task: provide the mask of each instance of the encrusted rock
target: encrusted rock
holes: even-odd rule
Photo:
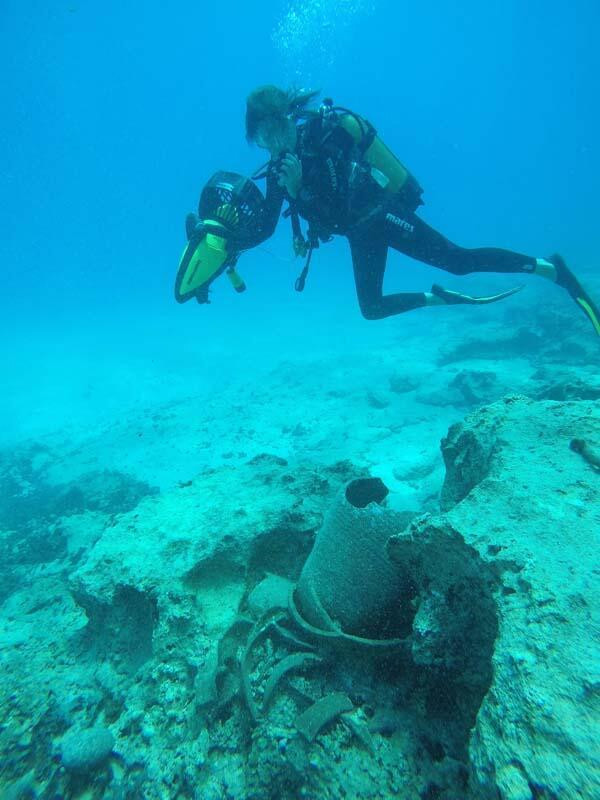
[[[64,737],[61,743],[61,762],[66,769],[73,772],[87,772],[100,766],[108,759],[113,749],[115,741],[112,732],[103,726],[97,726],[92,728],[82,729],[70,729]]]
[[[468,417],[448,438],[451,446],[446,497],[460,500],[444,518],[477,551],[501,579],[496,601],[499,626],[492,657],[493,679],[477,715],[469,746],[472,792],[478,798],[500,797],[504,800],[529,800],[526,787],[532,787],[531,798],[600,798],[600,762],[593,720],[597,719],[597,696],[587,690],[599,654],[594,622],[599,613],[597,533],[600,529],[600,484],[597,473],[569,446],[573,437],[592,442],[600,441],[600,402],[538,402],[522,397],[509,397]]]

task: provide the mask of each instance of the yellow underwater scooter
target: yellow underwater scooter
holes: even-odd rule
[[[220,171],[211,177],[201,193],[198,216],[190,214],[186,222],[188,242],[181,258],[175,282],[175,299],[181,304],[195,297],[198,303],[209,303],[208,293],[211,283],[225,271],[234,289],[238,294],[246,290],[245,284],[235,268],[240,252],[232,246],[230,239],[252,231],[261,223],[264,210],[264,198],[258,187],[250,180],[238,174]]]

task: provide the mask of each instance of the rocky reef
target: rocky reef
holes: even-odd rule
[[[80,492],[36,489],[40,511],[35,521],[18,505],[3,517],[5,551],[33,535],[52,532],[54,545],[27,565],[5,562],[6,582],[0,616],[0,796],[9,798],[52,797],[169,799],[418,798],[425,800],[542,800],[600,798],[598,738],[593,731],[599,717],[597,535],[600,528],[600,472],[571,441],[585,442],[589,453],[600,445],[600,407],[595,399],[557,401],[508,396],[451,426],[441,445],[446,474],[435,513],[387,508],[385,494],[350,514],[338,512],[347,486],[366,472],[346,460],[319,467],[267,455],[201,472],[163,493],[108,474],[105,504],[97,475],[81,485]],[[299,581],[304,567],[319,558],[318,536],[335,526],[347,537],[377,530],[376,552],[362,541],[352,564],[345,556],[345,591],[360,611],[361,581],[372,567],[379,569],[386,614],[359,615],[356,629],[319,584]],[[377,605],[377,575],[369,574],[369,608]],[[326,562],[316,568],[322,586],[328,582]],[[310,620],[303,612],[298,585],[311,608]],[[17,487],[14,463],[5,470]]]
[[[596,402],[538,402],[522,397],[507,397],[501,402],[481,410],[451,430],[442,445],[447,471],[442,497],[447,513],[444,519],[475,549],[498,575],[499,587],[495,595],[499,626],[492,657],[493,680],[483,700],[469,744],[470,772],[477,796],[515,800],[535,798],[600,797],[599,751],[596,732],[600,703],[599,662],[598,533],[600,529],[600,473],[569,447],[574,436],[600,443],[600,408]]]

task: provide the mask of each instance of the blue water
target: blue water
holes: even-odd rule
[[[303,265],[292,257],[290,224],[282,219],[272,240],[243,255],[238,266],[249,290],[237,296],[224,277],[215,283],[211,305],[176,304],[172,288],[185,239],[184,216],[196,208],[202,184],[219,168],[250,175],[266,160],[263,151],[245,142],[245,98],[261,84],[312,88],[365,116],[424,187],[423,219],[464,247],[495,246],[540,256],[559,251],[597,295],[600,288],[600,114],[598,100],[600,5],[596,1],[442,0],[264,0],[260,3],[148,2],[4,0],[0,9],[0,382],[1,520],[28,517],[27,492],[42,527],[85,510],[109,514],[106,505],[64,498],[62,490],[88,471],[114,470],[133,482],[115,507],[114,515],[130,511],[141,497],[171,490],[205,468],[240,463],[264,450],[286,459],[298,455],[320,464],[349,459],[396,483],[403,503],[429,502],[443,480],[438,440],[471,407],[438,400],[460,367],[436,374],[436,352],[463,339],[490,339],[543,323],[546,305],[559,315],[546,321],[543,336],[563,336],[559,321],[580,314],[566,294],[536,277],[524,276],[525,291],[505,305],[485,309],[423,309],[379,322],[362,320],[355,294],[349,249],[340,239],[316,252],[305,292],[297,295],[293,283]],[[451,276],[391,251],[385,279],[386,291],[428,291],[432,283],[480,294],[505,290],[516,283],[510,275]],[[391,363],[427,381],[428,399],[382,420],[373,416],[379,398],[371,396],[363,415],[354,401],[335,409],[317,403],[319,393],[336,398],[385,384]],[[52,797],[26,784],[19,795],[13,781],[36,765],[38,786],[54,751],[50,746],[27,761],[15,759],[0,778],[13,788],[11,797]],[[522,392],[538,363],[526,368],[525,339],[496,393]],[[389,453],[395,453],[408,474],[419,458],[436,453],[428,484],[404,489]],[[413,423],[415,433],[386,450],[371,431],[399,429]],[[69,724],[91,722],[69,710],[50,732],[58,738]],[[549,372],[586,366],[575,343],[576,362],[550,360]],[[579,321],[587,349],[592,352],[593,332]],[[76,783],[69,797],[84,796],[85,785]],[[58,772],[45,791],[58,791]],[[67,560],[63,578],[75,567]]]
[[[560,2],[452,3],[324,2],[313,12],[310,3],[212,4],[178,3],[168,11],[158,2],[96,5],[82,2],[20,4],[6,0],[1,11],[1,109],[0,254],[4,281],[1,341],[28,343],[33,359],[41,338],[45,345],[72,330],[102,339],[118,331],[129,340],[131,325],[151,349],[192,332],[204,339],[217,329],[225,351],[248,324],[268,327],[280,312],[290,325],[301,325],[311,313],[329,308],[332,291],[343,292],[343,319],[351,326],[357,319],[348,257],[341,247],[321,257],[312,277],[310,302],[288,291],[296,270],[261,252],[249,253],[239,266],[253,292],[242,299],[225,294],[213,308],[179,308],[172,303],[173,275],[183,242],[183,217],[195,207],[201,185],[218,167],[249,173],[263,161],[263,154],[245,143],[243,132],[244,100],[251,88],[265,82],[313,86],[368,117],[425,188],[424,218],[454,240],[467,246],[496,245],[541,255],[560,249],[579,270],[597,270],[600,160],[597,82],[600,66],[596,35],[600,12],[593,0],[579,0],[574,11]],[[390,287],[427,288],[433,273],[395,254],[386,275]],[[288,227],[283,221],[268,250],[288,259]]]

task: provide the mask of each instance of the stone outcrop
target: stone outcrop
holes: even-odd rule
[[[472,787],[476,797],[515,800],[600,797],[600,768],[597,728],[600,711],[598,553],[598,535],[600,531],[600,473],[568,447],[574,437],[600,445],[600,404],[596,402],[538,402],[522,397],[511,397],[477,412],[450,431],[442,447],[448,470],[441,498],[447,510],[445,519],[496,573],[500,582],[495,596],[499,628],[492,655],[493,679],[478,713],[469,748]]]

